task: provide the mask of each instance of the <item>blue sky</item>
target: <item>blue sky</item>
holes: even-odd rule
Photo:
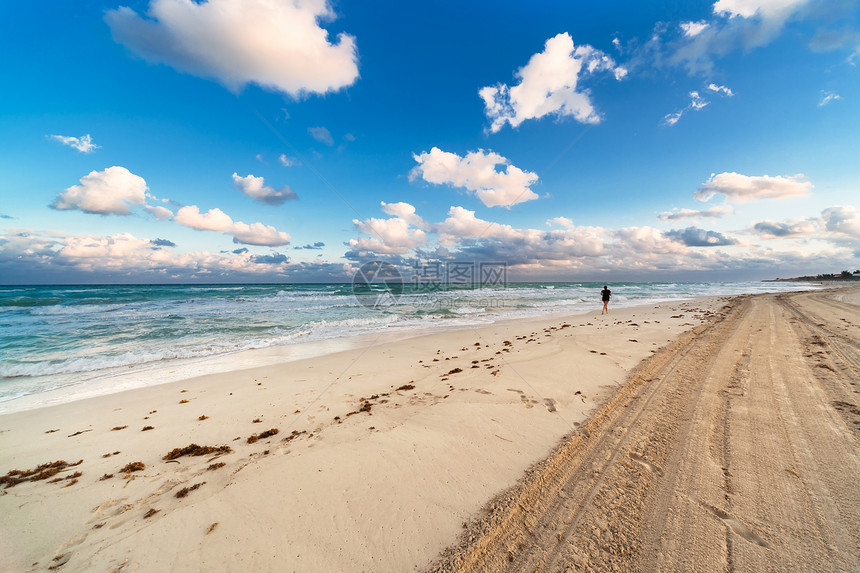
[[[306,0],[159,0],[133,1],[5,2],[0,7],[2,153],[0,157],[0,283],[347,281],[364,261],[385,260],[407,268],[438,261],[507,262],[510,278],[521,280],[734,280],[837,271],[860,266],[860,34],[858,1],[766,0],[667,3],[361,2]]]

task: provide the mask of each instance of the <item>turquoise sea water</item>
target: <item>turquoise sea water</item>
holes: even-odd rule
[[[602,283],[511,283],[482,288],[456,286],[432,288],[407,284],[393,294],[374,285],[357,297],[352,284],[31,286],[0,286],[0,403],[18,396],[74,385],[175,361],[198,360],[245,350],[396,330],[424,330],[481,324],[504,318],[535,316],[550,312],[583,311],[600,307],[599,293]],[[783,291],[817,288],[809,284],[741,282],[735,283],[612,283],[613,306],[628,306],[703,296]]]

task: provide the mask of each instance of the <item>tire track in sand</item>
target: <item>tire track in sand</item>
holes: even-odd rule
[[[576,433],[560,444],[549,458],[534,467],[518,485],[489,503],[484,514],[469,527],[458,545],[449,549],[431,569],[435,571],[614,571],[853,570],[860,565],[860,448],[857,436],[837,403],[850,414],[860,400],[847,374],[860,358],[855,331],[837,320],[860,325],[859,307],[841,302],[836,313],[829,293],[738,297],[706,326],[694,330],[638,367],[625,387]],[[827,347],[824,357],[813,352],[822,339]],[[831,367],[818,366],[825,359]]]

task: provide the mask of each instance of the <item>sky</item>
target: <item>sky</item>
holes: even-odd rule
[[[860,7],[857,0],[733,0],[670,2],[357,1],[292,0],[13,0],[0,4],[0,177],[0,284],[300,282],[349,282],[363,263],[386,260],[410,275],[437,263],[505,263],[510,281],[608,281],[755,280],[860,269]]]

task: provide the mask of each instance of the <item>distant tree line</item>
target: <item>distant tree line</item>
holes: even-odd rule
[[[853,271],[845,270],[841,271],[841,273],[830,273],[820,274],[813,276],[812,275],[789,278],[778,278],[774,280],[779,281],[827,281],[860,280],[860,269]]]

